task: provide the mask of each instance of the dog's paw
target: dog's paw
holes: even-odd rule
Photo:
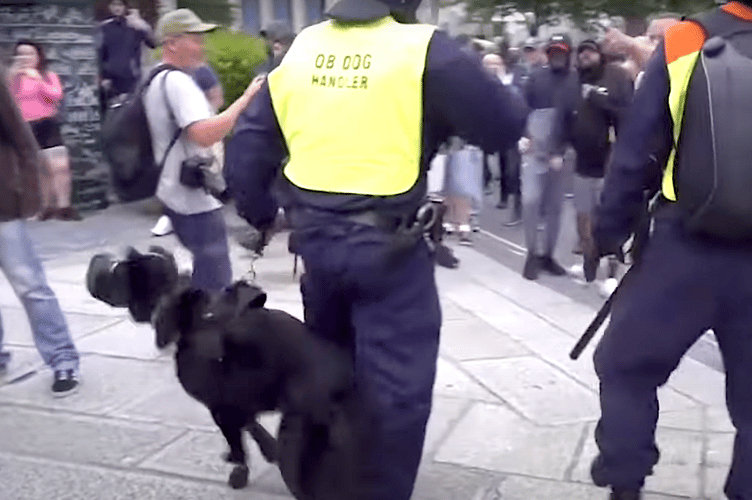
[[[229,477],[228,483],[231,488],[236,489],[241,489],[246,487],[248,483],[249,477],[249,468],[245,465],[236,465],[233,469]]]

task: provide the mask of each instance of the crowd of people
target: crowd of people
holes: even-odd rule
[[[567,33],[556,34],[544,42],[531,37],[518,47],[501,46],[490,51],[463,34],[458,40],[469,54],[479,57],[493,79],[523,97],[532,111],[525,135],[518,145],[503,153],[487,154],[476,147],[454,139],[444,146],[432,167],[442,171],[434,176],[433,189],[444,196],[449,209],[444,228],[449,236],[457,234],[460,245],[472,245],[472,232],[478,230],[477,213],[484,205],[484,194],[499,191],[497,209],[510,211],[505,226],[523,225],[527,255],[522,271],[524,278],[535,280],[541,271],[556,276],[584,277],[583,265],[577,265],[565,270],[554,257],[562,224],[561,215],[566,195],[573,199],[577,240],[572,251],[579,256],[592,250],[593,215],[601,195],[605,175],[623,116],[631,103],[633,94],[647,61],[667,28],[678,22],[676,17],[666,14],[649,23],[645,36],[631,37],[616,28],[609,28],[601,40],[586,38],[575,47]],[[598,288],[604,296],[610,295],[618,284],[618,260],[609,258],[606,275]],[[498,189],[492,186],[493,174],[489,164],[498,164]]]

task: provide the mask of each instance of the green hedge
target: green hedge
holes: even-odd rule
[[[222,29],[208,34],[206,41],[206,50],[209,63],[218,76],[224,91],[226,104],[229,105],[242,95],[254,76],[256,68],[265,61],[267,57],[265,44],[261,39],[253,37],[243,32],[232,32]]]
[[[206,35],[206,52],[209,64],[216,73],[224,91],[226,107],[240,97],[250,83],[256,72],[257,67],[267,60],[266,47],[264,41],[240,31],[234,32],[224,29],[219,29]],[[161,59],[161,47],[152,52],[151,57],[154,63]]]

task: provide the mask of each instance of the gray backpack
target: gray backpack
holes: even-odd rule
[[[693,75],[688,92],[678,158],[675,179],[678,203],[685,217],[685,225],[691,232],[738,241],[752,240],[752,22],[743,21],[723,12],[716,11],[692,20],[702,25],[708,35]]]

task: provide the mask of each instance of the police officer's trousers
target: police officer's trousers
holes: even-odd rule
[[[385,265],[383,255],[393,238],[379,229],[343,222],[294,232],[295,250],[303,259],[305,271],[301,285],[307,326],[316,334],[348,347],[353,354],[357,386],[367,397],[375,415],[374,450],[368,462],[368,494],[355,500],[408,500],[412,493],[423,448],[426,423],[430,413],[437,361],[441,315],[434,275],[434,262],[423,240],[407,251],[396,264]]]
[[[623,490],[640,489],[659,457],[654,435],[659,411],[656,389],[665,383],[686,352],[705,331],[712,328],[719,342],[727,375],[726,392],[728,410],[737,431],[731,468],[726,485],[726,494],[730,500],[752,500],[752,245],[735,245],[702,239],[685,233],[670,206],[658,214],[653,235],[638,273],[631,278],[614,303],[611,322],[595,353],[595,367],[600,380],[601,419],[595,432],[600,453],[592,467],[592,478],[597,485]]]

